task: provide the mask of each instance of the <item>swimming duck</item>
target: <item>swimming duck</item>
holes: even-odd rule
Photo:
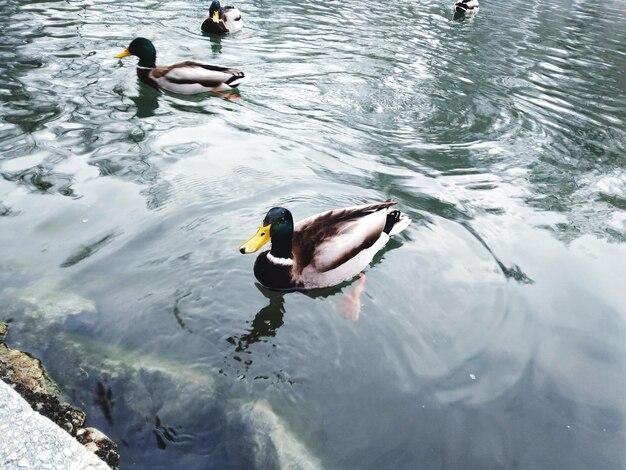
[[[407,215],[391,208],[397,201],[388,200],[381,203],[357,206],[333,210],[308,217],[294,224],[291,212],[283,207],[275,207],[269,210],[256,234],[239,248],[242,254],[253,253],[271,239],[271,249],[260,254],[255,261],[254,274],[258,281],[267,288],[278,290],[304,290],[334,286],[357,276],[372,260],[375,254],[385,246],[391,236],[403,231],[412,222]]]
[[[236,7],[230,6],[222,7],[218,0],[213,0],[210,6],[208,15],[202,24],[201,28],[204,32],[216,34],[224,34],[237,32],[243,28],[243,22],[240,11]]]
[[[454,3],[453,9],[456,14],[460,14],[466,16],[472,16],[478,13],[479,9],[479,0],[459,0]]]
[[[238,69],[214,65],[193,61],[186,61],[167,66],[156,66],[156,49],[150,40],[140,37],[133,40],[127,49],[114,57],[121,58],[133,55],[138,57],[137,75],[141,81],[151,86],[175,93],[184,94],[197,94],[211,91],[215,92],[229,90],[237,87],[245,78],[244,73]]]

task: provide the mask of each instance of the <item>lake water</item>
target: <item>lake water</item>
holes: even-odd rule
[[[11,320],[10,343],[39,356],[70,401],[88,411],[89,421],[119,443],[123,468],[362,469],[625,469],[626,465],[626,15],[623,0],[483,1],[475,19],[453,22],[449,1],[239,1],[246,29],[230,37],[210,38],[199,32],[208,1],[4,1],[0,18],[0,155],[0,319]],[[358,320],[344,317],[342,307],[354,284],[308,295],[271,293],[256,285],[252,270],[255,257],[239,255],[238,246],[255,232],[268,207],[284,205],[299,219],[332,208],[383,200],[391,196],[414,221],[367,269]],[[113,59],[137,35],[153,39],[161,65],[188,58],[239,67],[249,76],[237,99],[164,95],[137,83],[134,59]]]

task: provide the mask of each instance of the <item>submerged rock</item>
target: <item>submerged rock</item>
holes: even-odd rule
[[[266,401],[261,401],[243,404],[239,410],[241,419],[251,432],[248,438],[250,441],[249,445],[254,449],[254,468],[272,468],[289,469],[296,468],[300,470],[316,470],[322,468],[321,461],[309,451],[303,443],[294,435]]]
[[[119,466],[119,455],[117,445],[113,442],[105,434],[94,428],[88,427],[79,429],[76,433],[77,440],[89,450],[93,452],[112,468],[117,469]]]
[[[105,462],[110,468],[117,469],[119,465],[119,456],[116,444],[102,433],[92,428],[83,428],[87,416],[82,410],[75,408],[59,399],[60,392],[57,386],[47,375],[40,360],[27,353],[10,348],[3,342],[8,330],[8,326],[0,321],[0,378],[20,394],[30,405],[33,409],[56,424],[74,437],[89,450],[93,452]]]
[[[231,380],[221,380],[219,370],[173,360],[166,352],[151,354],[130,350],[82,336],[78,321],[84,318],[90,321],[91,311],[71,318],[74,331],[68,331],[68,321],[59,327],[38,321],[35,329],[25,329],[20,336],[22,342],[45,352],[48,370],[59,382],[76,403],[84,404],[89,415],[115,431],[123,444],[126,438],[124,467],[141,466],[165,468],[243,468],[247,469],[288,468],[312,469],[322,468],[321,461],[309,450],[301,429],[293,430],[278,410],[264,400],[259,403],[247,395],[230,396]],[[107,456],[110,452],[117,458],[115,447],[109,449],[98,433],[82,427],[75,431],[77,440],[91,450],[100,449],[98,454],[115,468]],[[2,468],[2,453],[0,448],[0,468]]]

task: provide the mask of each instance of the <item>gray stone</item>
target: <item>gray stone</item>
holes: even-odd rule
[[[11,387],[0,380],[0,423],[10,423],[8,432],[4,432],[0,444],[0,467],[8,469],[15,468],[43,469],[48,468],[61,468],[73,470],[91,469],[98,470],[109,470],[108,466],[94,454],[85,448],[66,432],[51,421],[33,410],[27,402]],[[32,438],[36,430],[39,438],[36,443]]]
[[[119,456],[116,445],[107,436],[91,428],[82,429],[86,419],[84,412],[60,400],[60,393],[58,387],[47,375],[40,360],[24,352],[9,348],[5,343],[0,343],[0,383],[7,384],[31,405],[33,409],[59,426],[58,430],[64,432],[69,436],[76,436],[79,443],[85,445],[92,442],[96,444],[82,450],[93,450],[110,467],[115,470],[119,464]],[[3,428],[8,423],[8,430],[2,429],[2,435],[10,435],[15,428],[24,426],[21,414],[9,414],[4,419],[0,419]],[[37,428],[28,429],[30,442],[36,445],[48,437]],[[72,457],[72,449],[67,447],[61,450],[65,459]],[[52,458],[57,465],[60,461],[61,456],[52,454]],[[1,459],[0,468],[4,468]]]

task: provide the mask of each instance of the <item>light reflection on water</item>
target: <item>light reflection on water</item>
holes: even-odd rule
[[[72,400],[88,410],[91,422],[120,443],[123,466],[214,468],[343,468],[623,468],[625,361],[626,210],[624,75],[625,16],[620,2],[511,2],[501,5],[486,3],[472,21],[452,21],[448,3],[246,2],[237,5],[246,16],[246,30],[220,39],[202,36],[198,27],[208,5],[180,2],[86,2],[10,2],[3,7],[1,60],[0,187],[0,311],[13,322],[11,340],[41,357]],[[309,295],[271,293],[254,284],[252,258],[239,255],[236,247],[252,234],[268,206],[287,205],[297,219],[329,208],[394,197],[415,222],[379,256],[367,274],[358,322],[345,319],[336,311],[349,285]],[[122,62],[112,57],[137,34],[154,39],[161,64],[191,58],[238,66],[251,77],[235,100],[164,95],[137,84],[133,59]]]

